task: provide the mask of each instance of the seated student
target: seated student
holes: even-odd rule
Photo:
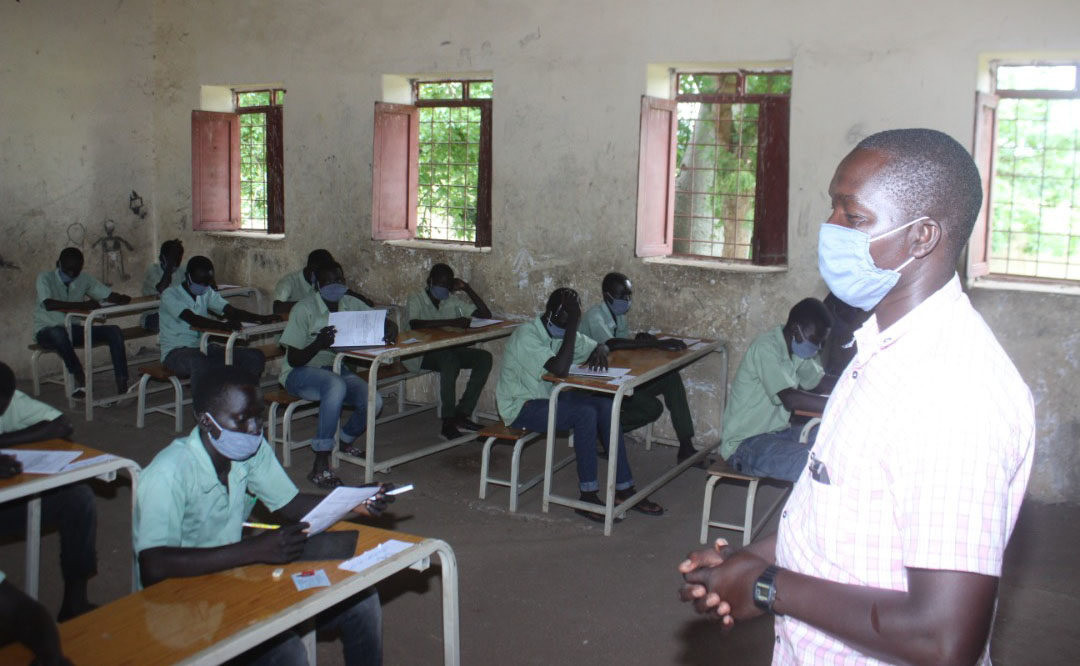
[[[515,329],[506,346],[496,394],[500,417],[512,427],[541,432],[547,431],[549,402],[552,384],[541,378],[548,373],[565,378],[573,364],[583,363],[592,368],[607,367],[607,347],[578,332],[581,314],[577,291],[561,287],[551,293],[543,314]],[[610,428],[613,400],[609,395],[586,391],[565,391],[559,394],[556,422],[557,430],[573,430],[581,501],[602,505],[598,492],[596,437],[597,431],[605,443],[610,441]],[[621,429],[618,435],[618,456],[616,472],[616,502],[624,500],[636,493]],[[663,507],[645,498],[632,509],[648,515],[663,515]],[[602,523],[603,514],[577,509],[575,513]]]
[[[613,272],[607,274],[602,281],[603,303],[596,304],[585,313],[580,324],[580,332],[593,339],[602,342],[609,350],[648,348],[655,348],[674,351],[686,350],[686,345],[679,339],[660,340],[646,332],[640,332],[631,340],[627,317],[632,301],[632,284],[625,274]],[[626,433],[657,420],[663,414],[663,406],[657,396],[662,395],[670,413],[671,420],[680,444],[676,461],[681,462],[696,453],[693,443],[694,426],[681,376],[675,370],[634,389],[633,395],[623,399],[619,422]],[[702,460],[698,466],[708,466]]]
[[[179,285],[183,279],[183,273],[179,270],[182,263],[184,251],[182,243],[179,239],[166,240],[161,246],[159,254],[158,262],[148,266],[143,279],[141,293],[145,296],[152,296],[159,295],[171,286]],[[155,332],[159,331],[159,314],[156,310],[146,311],[141,319],[141,326],[149,331]]]
[[[201,352],[199,346],[201,335],[193,326],[224,331],[240,330],[243,322],[268,323],[280,320],[275,315],[259,315],[232,306],[214,290],[214,268],[212,262],[204,256],[194,256],[189,260],[184,281],[162,292],[159,335],[162,364],[181,377],[192,377],[193,381],[209,367],[224,364],[225,346],[210,343],[206,354]],[[234,363],[256,377],[261,376],[265,363],[264,355],[257,349],[238,346],[233,349]],[[210,317],[211,314],[223,316],[225,320]]]
[[[0,644],[9,640],[17,641],[27,647],[36,657],[33,663],[45,666],[70,666],[71,662],[63,656],[58,628],[50,617],[44,606],[13,585],[7,580],[4,572],[0,570]]]
[[[96,549],[96,507],[94,494],[86,484],[73,484],[43,492],[41,520],[44,525],[57,525],[60,538],[60,564],[64,583],[63,598],[58,616],[61,621],[74,617],[96,607],[88,601],[87,590],[88,579],[97,572]],[[70,436],[73,431],[72,426],[61,412],[16,390],[15,375],[9,367],[0,361],[0,448]],[[26,500],[0,505],[0,534],[12,535],[26,532]],[[0,455],[0,478],[10,478],[21,473],[22,467],[14,456]]]
[[[288,313],[295,304],[315,291],[314,287],[315,273],[320,266],[329,263],[335,263],[335,259],[329,251],[324,249],[318,249],[309,253],[305,267],[299,271],[285,275],[276,284],[274,293],[273,312],[277,314]],[[351,289],[345,292],[350,296],[363,302],[370,307],[374,306],[373,300]]]
[[[806,466],[810,447],[799,442],[802,426],[790,424],[791,411],[823,412],[834,380],[827,379],[817,356],[829,334],[831,321],[825,306],[817,299],[807,297],[790,310],[786,325],[775,327],[758,336],[750,345],[741,361],[731,388],[725,413],[721,454],[732,467],[747,474],[795,482]],[[816,436],[816,431],[811,436],[810,445]]]
[[[450,440],[463,436],[458,428],[475,431],[482,427],[470,418],[475,409],[492,366],[492,357],[489,352],[469,346],[462,346],[427,352],[422,358],[420,367],[438,372],[440,376],[440,391],[443,426],[440,435],[443,439]],[[431,267],[425,288],[408,296],[406,307],[409,328],[454,327],[468,329],[473,315],[483,318],[491,318],[491,312],[486,304],[467,282],[456,277],[450,266],[439,263]],[[456,380],[461,369],[470,369],[470,376],[460,400],[456,400]],[[462,291],[470,298],[471,304],[452,294],[456,291]]]
[[[329,489],[341,485],[341,480],[330,471],[329,461],[343,406],[353,407],[353,414],[341,430],[341,450],[353,456],[362,457],[365,451],[352,445],[366,429],[368,386],[366,381],[343,367],[341,374],[333,372],[334,353],[329,350],[335,339],[336,329],[328,324],[330,312],[343,311],[365,311],[370,309],[365,303],[348,295],[342,267],[335,262],[320,265],[315,274],[315,292],[299,301],[292,309],[289,321],[279,341],[287,352],[278,382],[290,393],[305,399],[319,402],[319,420],[316,435],[310,444],[315,452],[315,461],[308,479],[320,488]],[[391,344],[396,338],[396,325],[387,318],[385,340]],[[376,414],[381,410],[382,400],[378,395],[376,403]]]
[[[149,586],[168,578],[198,576],[256,563],[280,564],[298,559],[304,547],[306,523],[297,522],[323,498],[317,495],[299,494],[262,435],[264,410],[258,394],[255,378],[234,365],[208,369],[193,392],[197,425],[187,437],[178,438],[156,455],[140,476],[134,509],[133,540],[142,585]],[[361,595],[342,602],[317,616],[318,629],[340,629],[347,664],[381,664],[381,609],[377,592],[373,587]],[[244,661],[266,663],[306,663],[303,646],[297,634],[288,632],[246,653]],[[289,525],[243,539],[242,524],[251,509],[248,499],[252,495]],[[373,501],[353,509],[362,516],[377,517],[393,499],[380,492]]]
[[[84,259],[80,249],[69,247],[61,251],[55,270],[46,270],[39,274],[36,281],[37,301],[33,319],[35,340],[42,348],[56,351],[61,356],[68,371],[73,375],[75,384],[73,395],[80,396],[84,393],[85,378],[83,367],[73,348],[84,344],[84,327],[80,324],[73,325],[70,339],[65,326],[65,313],[56,311],[64,309],[92,310],[102,306],[101,300],[116,304],[124,304],[130,301],[130,297],[113,291],[90,275],[83,272]],[[93,342],[104,340],[110,349],[118,393],[126,393],[128,386],[128,372],[125,345],[121,329],[114,325],[94,325],[91,332]]]

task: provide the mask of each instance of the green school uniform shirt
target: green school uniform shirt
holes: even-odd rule
[[[503,356],[502,367],[496,390],[497,405],[501,417],[508,426],[518,415],[526,401],[536,399],[548,399],[554,385],[540,378],[549,371],[543,365],[557,353],[564,340],[551,337],[539,316],[531,322],[517,327],[507,343]],[[595,340],[579,332],[575,337],[573,363],[579,364],[585,361],[597,345]]]
[[[42,422],[52,421],[62,415],[60,411],[45,403],[37,400],[16,389],[8,407],[0,416],[0,434],[6,434],[19,431]]]
[[[133,544],[136,555],[145,549],[163,546],[193,548],[215,547],[237,543],[241,538],[242,524],[250,512],[249,492],[274,512],[296,498],[298,490],[285,473],[265,438],[254,456],[244,461],[231,461],[227,488],[221,484],[196,426],[188,436],[176,439],[154,457],[153,461],[141,473],[137,490],[133,520]]]
[[[321,329],[327,326],[330,312],[323,298],[314,292],[295,304],[290,313],[288,323],[279,340],[279,344],[300,350],[311,344]],[[371,309],[366,303],[352,296],[344,295],[339,302],[339,311],[367,311]],[[318,352],[307,365],[313,367],[332,366],[336,353],[330,350],[325,349]],[[284,387],[288,376],[292,369],[286,352],[278,382]]]
[[[274,300],[284,302],[298,302],[311,294],[315,293],[314,286],[303,276],[303,270],[288,274],[279,280],[275,286],[274,295]]]
[[[141,288],[141,294],[145,296],[157,296],[159,292],[157,291],[156,287],[164,275],[164,270],[158,262],[148,266],[144,276]],[[166,288],[179,285],[183,282],[184,276],[184,271],[178,268],[172,272],[170,284]],[[148,317],[158,312],[157,308],[143,312],[140,318],[140,325],[144,326]]]
[[[36,280],[36,291],[37,297],[33,320],[35,338],[38,331],[48,327],[65,325],[65,313],[45,309],[44,302],[49,299],[71,302],[82,302],[88,295],[91,299],[102,300],[109,296],[112,292],[111,288],[103,284],[84,270],[71,283],[64,285],[59,276],[59,268],[40,272]]]
[[[782,390],[792,388],[809,389],[815,387],[824,376],[824,371],[817,357],[802,359],[788,352],[782,326],[778,326],[758,336],[750,345],[740,364],[730,390],[727,406],[725,410],[721,454],[726,461],[744,440],[755,435],[779,431],[789,427],[790,412],[784,407],[778,395]]]
[[[162,360],[175,348],[198,348],[202,335],[179,317],[184,310],[190,310],[195,314],[206,318],[212,313],[221,315],[229,303],[213,289],[209,289],[198,297],[193,297],[184,287],[182,283],[168,288],[161,294],[161,306],[159,320],[159,338]]]
[[[446,320],[472,316],[476,309],[474,304],[454,294],[439,302],[438,306],[433,304],[426,288],[409,294],[406,303],[406,316],[401,328],[402,331],[411,330],[411,320]],[[417,355],[403,360],[404,365],[413,373],[420,369],[422,358]],[[409,336],[398,336],[403,339]]]
[[[614,316],[605,301],[591,307],[583,316],[579,325],[579,333],[583,333],[601,344],[612,338],[630,339],[631,337],[626,314]]]

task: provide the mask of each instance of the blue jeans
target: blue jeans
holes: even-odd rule
[[[812,430],[808,444],[800,444],[799,439],[803,426],[799,425],[776,432],[757,435],[744,440],[727,461],[735,470],[751,475],[795,482],[807,464],[810,449],[816,439],[817,429]]]
[[[329,630],[338,632],[342,640],[345,664],[349,666],[382,666],[382,624],[380,600],[376,588],[370,588],[356,597],[342,602],[315,616],[317,631]],[[294,666],[298,664],[307,664],[306,652],[298,634],[290,630],[229,662],[254,666]]]
[[[211,368],[225,365],[225,347],[217,344],[210,344],[205,355],[196,347],[174,349],[167,354],[162,363],[167,368],[181,377],[190,377],[193,385],[197,384],[198,375]],[[262,373],[265,363],[265,358],[261,350],[238,346],[233,349],[233,364],[250,374],[257,382]]]
[[[599,490],[597,466],[596,441],[598,429],[606,447],[610,439],[610,428],[613,400],[609,397],[583,392],[565,391],[559,394],[555,426],[557,430],[573,430],[580,492],[594,492]],[[549,400],[544,399],[526,401],[511,426],[538,432],[546,432],[548,425]],[[621,490],[632,487],[634,483],[629,464],[621,426],[618,435],[618,445],[615,489]]]
[[[312,439],[311,446],[314,451],[332,451],[343,406],[347,405],[353,407],[353,413],[342,429],[341,442],[346,445],[351,444],[366,430],[368,387],[367,381],[344,368],[341,374],[334,373],[331,366],[320,367],[302,366],[291,370],[285,382],[285,388],[291,394],[307,400],[320,402],[316,437]],[[382,410],[382,396],[376,393],[376,415]]]
[[[84,327],[80,325],[73,325],[70,339],[64,326],[54,326],[41,329],[36,334],[36,341],[42,348],[55,351],[60,355],[68,371],[79,378],[84,376],[83,367],[74,350],[75,345],[81,347],[84,343]],[[125,344],[121,329],[114,325],[94,325],[91,331],[91,337],[94,344],[104,340],[108,345],[110,350],[115,378],[126,382],[128,378],[128,371]]]

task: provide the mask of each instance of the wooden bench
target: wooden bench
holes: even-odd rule
[[[43,348],[37,342],[27,346],[31,352],[31,363],[33,394],[39,396],[42,382],[39,367],[39,360],[46,354],[56,354],[55,350]],[[157,335],[157,333],[149,331],[140,326],[133,326],[120,329],[125,340],[130,340]],[[62,365],[64,380],[48,379],[43,380],[50,383],[63,384],[70,389],[69,383],[70,379],[66,367]],[[91,374],[99,371],[112,370],[111,361],[109,364],[90,369]],[[92,342],[93,346],[98,347],[106,345],[105,341],[99,340]],[[82,349],[81,345],[75,349]]]
[[[139,381],[137,407],[137,427],[142,429],[145,425],[145,417],[148,412],[160,413],[173,416],[177,433],[182,432],[183,424],[183,406],[190,403],[191,399],[185,400],[183,394],[183,385],[188,380],[181,380],[176,373],[168,369],[161,363],[153,363],[140,366],[138,370],[141,376]],[[151,380],[170,383],[173,391],[173,401],[171,407],[167,404],[152,406],[147,406],[147,386]],[[166,389],[162,388],[149,393],[156,393]]]
[[[516,512],[518,504],[518,496],[539,483],[544,477],[543,471],[523,482],[519,481],[520,473],[520,457],[524,446],[542,436],[542,433],[509,427],[500,422],[487,425],[477,432],[478,437],[486,438],[482,451],[482,460],[480,478],[479,499],[486,499],[488,484],[508,487],[510,491],[509,512]],[[490,476],[490,457],[492,446],[497,442],[512,442],[514,446],[511,461],[510,478],[506,479]],[[572,462],[576,456],[572,454],[553,465],[553,473]],[[572,434],[569,445],[573,446]]]

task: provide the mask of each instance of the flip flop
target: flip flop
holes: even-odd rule
[[[325,490],[331,490],[343,484],[342,480],[328,470],[323,470],[320,472],[311,472],[306,478],[319,488]]]
[[[343,444],[338,447],[340,452],[347,455],[358,458],[365,458],[365,450],[349,444]]]

